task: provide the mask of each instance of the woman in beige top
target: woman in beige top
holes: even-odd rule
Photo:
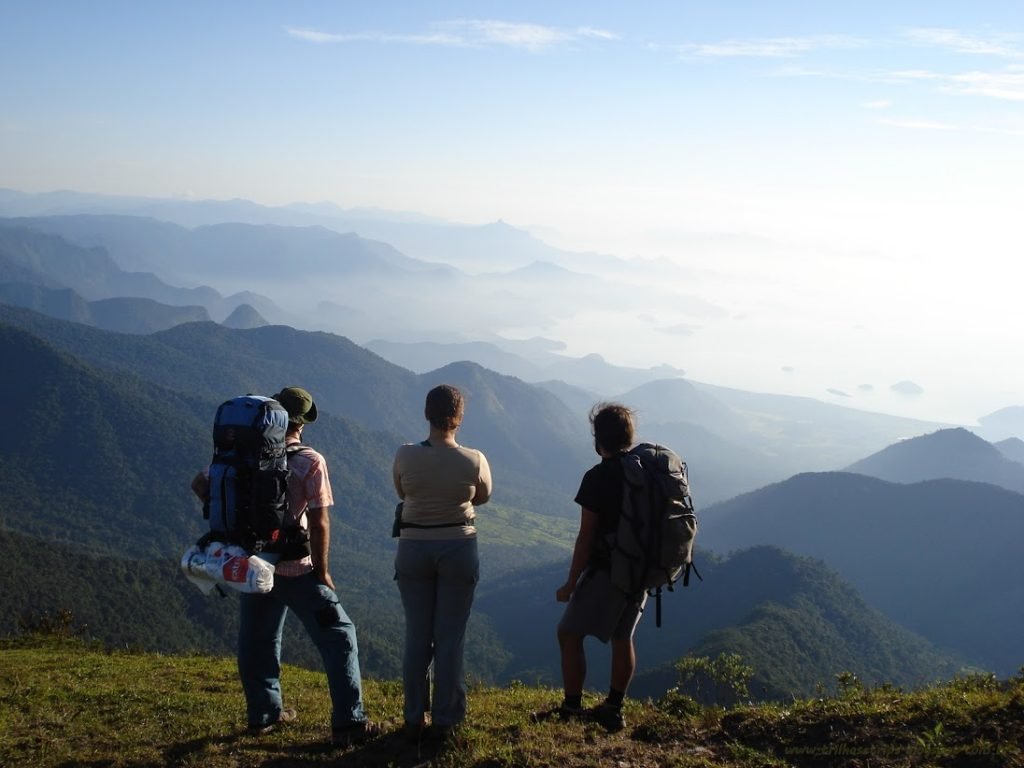
[[[466,693],[463,671],[465,631],[479,574],[474,507],[487,502],[492,491],[489,464],[482,452],[458,445],[455,438],[464,414],[464,398],[457,388],[444,384],[429,391],[426,398],[425,416],[430,426],[428,439],[418,444],[404,444],[397,450],[393,467],[394,485],[403,505],[395,568],[406,620],[406,633],[403,663],[404,717],[408,734],[418,738],[427,726],[425,710],[431,709],[434,727],[443,735],[463,721],[466,713]],[[432,660],[434,667],[434,688],[431,702],[428,672]]]

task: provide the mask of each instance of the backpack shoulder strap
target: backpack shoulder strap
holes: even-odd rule
[[[313,452],[312,448],[302,443],[291,443],[286,446],[286,456],[290,457],[293,455],[304,452]]]

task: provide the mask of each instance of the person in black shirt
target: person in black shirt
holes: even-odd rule
[[[585,473],[575,500],[581,507],[581,521],[566,582],[556,592],[556,600],[568,603],[558,628],[564,696],[559,712],[563,718],[590,717],[612,731],[623,729],[622,703],[636,666],[633,635],[643,611],[647,593],[626,595],[610,583],[610,539],[614,538],[622,508],[624,485],[621,457],[634,443],[633,411],[618,403],[603,403],[595,406],[590,415],[596,451],[603,460]],[[606,699],[594,708],[585,710],[581,699],[587,670],[583,642],[588,634],[612,646],[610,691]]]

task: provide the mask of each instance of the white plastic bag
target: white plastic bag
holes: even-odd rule
[[[251,556],[241,547],[214,541],[207,545],[205,553],[205,570],[207,575],[218,583],[224,584],[241,592],[265,594],[273,589],[274,565],[256,556]]]
[[[181,568],[185,577],[205,594],[209,594],[219,584],[223,584],[241,592],[265,594],[272,590],[275,567],[272,564],[258,557],[249,555],[243,548],[221,542],[212,541],[204,549],[195,544],[187,550],[182,557]]]
[[[216,586],[216,582],[207,572],[205,567],[206,561],[205,551],[197,545],[192,545],[184,554],[181,561],[181,569],[185,577],[205,594],[212,592]]]

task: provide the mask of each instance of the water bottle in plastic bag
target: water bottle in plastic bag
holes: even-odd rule
[[[258,557],[249,555],[243,548],[218,542],[211,542],[206,549],[205,571],[209,577],[241,592],[254,593],[268,593],[273,589],[274,565]]]

